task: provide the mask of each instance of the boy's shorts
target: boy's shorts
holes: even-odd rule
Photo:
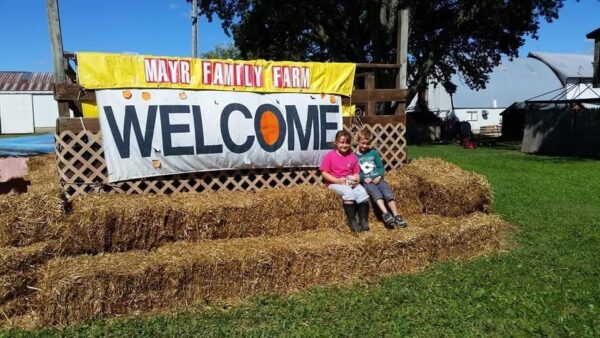
[[[395,198],[394,194],[391,188],[387,182],[382,180],[377,184],[371,183],[367,184],[363,184],[369,195],[375,202],[380,199],[384,199],[387,202],[394,200]]]

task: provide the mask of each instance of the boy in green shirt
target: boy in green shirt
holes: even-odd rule
[[[359,161],[360,169],[360,180],[370,196],[381,211],[383,220],[386,226],[392,228],[399,227],[403,228],[407,226],[406,222],[398,213],[395,203],[395,197],[388,183],[383,179],[385,172],[384,166],[380,156],[375,149],[371,149],[372,136],[371,132],[365,129],[361,129],[358,134],[358,149],[356,153]],[[386,203],[389,208],[389,213],[386,205]]]

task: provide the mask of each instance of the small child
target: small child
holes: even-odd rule
[[[398,214],[395,202],[395,197],[388,183],[383,179],[385,172],[384,166],[380,156],[377,151],[371,148],[372,136],[371,132],[365,129],[361,129],[358,134],[358,151],[356,152],[359,162],[361,170],[360,175],[360,180],[371,197],[382,212],[382,217],[386,227],[406,227],[408,223]],[[390,213],[386,207],[386,202],[389,207]]]
[[[335,134],[334,149],[327,153],[324,157],[320,166],[320,170],[327,186],[338,194],[343,199],[343,208],[347,218],[347,222],[350,229],[356,232],[369,231],[368,216],[369,207],[368,203],[369,197],[364,187],[358,184],[360,170],[357,157],[351,150],[351,135],[347,131],[341,130]],[[356,218],[357,210],[358,212],[358,223]]]

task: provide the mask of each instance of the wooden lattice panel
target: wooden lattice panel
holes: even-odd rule
[[[317,168],[294,168],[252,169],[217,171],[162,176],[111,183],[108,182],[107,168],[105,164],[101,133],[94,133],[87,131],[76,132],[65,130],[55,136],[56,155],[60,182],[64,196],[69,200],[78,195],[90,193],[114,193],[137,194],[145,193],[168,194],[187,192],[218,191],[245,191],[303,184],[317,184],[322,181]],[[379,150],[387,170],[399,168],[406,157],[404,135],[406,130],[403,123],[375,123],[362,125],[375,135],[373,146]],[[345,126],[345,129],[355,134],[359,129],[355,127]]]
[[[372,146],[377,149],[382,158],[384,164],[387,171],[397,169],[400,167],[406,158],[406,141],[404,137],[406,130],[404,124],[394,124],[390,123],[384,124],[376,123],[374,124],[363,124],[362,128],[367,129],[372,132],[373,138]],[[356,142],[359,129],[357,126],[353,127],[345,126],[344,128],[352,133],[354,142]],[[354,145],[354,149],[356,149],[356,145]]]

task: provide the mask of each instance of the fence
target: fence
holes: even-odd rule
[[[186,192],[219,191],[245,191],[296,185],[301,184],[317,184],[322,181],[317,168],[290,168],[252,169],[217,171],[172,175],[124,181],[109,184],[102,142],[102,135],[97,126],[97,121],[88,119],[85,123],[89,126],[85,129],[83,120],[72,118],[69,122],[58,128],[55,138],[57,165],[61,189],[65,198],[69,200],[79,195],[91,193],[115,193],[138,194],[144,193],[167,194]],[[374,135],[373,145],[381,154],[387,170],[399,168],[406,158],[405,124],[404,116],[392,115],[390,116],[369,116],[362,118],[362,127],[370,130]],[[349,119],[345,119],[344,128],[352,133],[356,133],[359,128]]]

